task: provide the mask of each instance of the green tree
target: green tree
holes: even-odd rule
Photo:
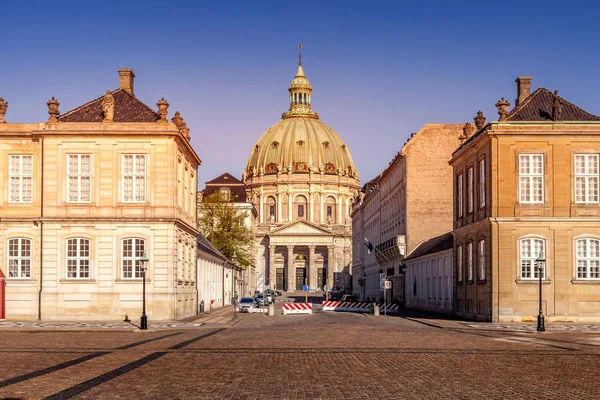
[[[254,238],[251,230],[244,225],[244,221],[247,217],[247,213],[236,206],[228,194],[218,191],[203,198],[199,206],[198,228],[203,235],[225,256],[230,259],[235,255],[240,266],[247,266],[253,263],[251,251]]]

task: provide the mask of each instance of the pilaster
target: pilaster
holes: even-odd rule
[[[309,284],[311,288],[312,291],[315,291],[317,287],[317,270],[315,262],[315,250],[316,246],[312,245],[309,245],[309,260],[308,258],[309,266],[309,274],[308,272],[309,280]]]
[[[293,254],[294,246],[290,245],[286,247],[288,251],[287,253],[287,257],[288,287],[286,291],[291,292],[295,291],[295,276],[294,259]]]

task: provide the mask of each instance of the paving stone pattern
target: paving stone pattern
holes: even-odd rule
[[[597,382],[597,374],[600,369],[600,337],[595,333],[560,331],[541,334],[473,329],[463,325],[434,326],[426,321],[396,317],[377,317],[346,313],[319,313],[311,315],[266,316],[261,314],[242,314],[226,326],[218,328],[203,326],[191,329],[137,333],[110,330],[73,332],[44,330],[28,332],[0,330],[0,398],[177,399],[422,399],[600,398],[600,386]]]

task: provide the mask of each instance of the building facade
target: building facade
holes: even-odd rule
[[[289,108],[280,121],[267,130],[252,149],[242,178],[250,194],[250,199],[258,213],[255,232],[256,244],[257,276],[266,276],[266,287],[292,292],[302,290],[304,285],[310,285],[311,291],[322,290],[326,285],[341,290],[351,290],[351,231],[352,227],[349,215],[351,202],[359,188],[359,176],[354,166],[349,149],[332,128],[322,122],[317,113],[312,110],[312,89],[300,62],[297,72],[289,87]]]
[[[177,112],[171,123],[166,119],[169,104],[163,98],[157,103],[158,111],[149,108],[136,97],[133,90],[134,74],[131,69],[119,69],[121,87],[62,115],[59,110],[60,103],[52,97],[48,104],[49,121],[35,124],[0,123],[0,267],[7,277],[6,298],[7,318],[30,319],[122,320],[126,313],[132,318],[142,313],[142,273],[146,266],[146,302],[148,318],[158,320],[180,319],[196,314],[196,243],[195,176],[200,160],[190,145],[189,130]],[[150,261],[146,265],[139,261],[145,254]],[[0,107],[3,121],[6,108]]]
[[[542,274],[542,301],[544,313],[549,320],[580,321],[600,321],[600,206],[598,192],[600,145],[600,117],[594,116],[544,88],[540,88],[530,93],[530,77],[519,77],[517,81],[517,104],[510,112],[510,102],[503,99],[497,102],[499,120],[478,126],[478,130],[469,136],[455,152],[451,161],[454,171],[454,193],[455,313],[463,317],[501,322],[534,320],[538,314],[539,288],[538,274]]]

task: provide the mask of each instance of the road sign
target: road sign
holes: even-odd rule
[[[386,274],[384,273],[380,273],[380,281],[385,281],[386,279]]]
[[[380,273],[380,290],[384,290],[384,287],[386,279],[386,274],[384,273]]]
[[[308,285],[303,285],[303,292],[309,292],[310,290],[310,286]]]
[[[392,281],[388,280],[387,281],[386,279],[384,288],[387,289],[391,289],[392,287]]]

